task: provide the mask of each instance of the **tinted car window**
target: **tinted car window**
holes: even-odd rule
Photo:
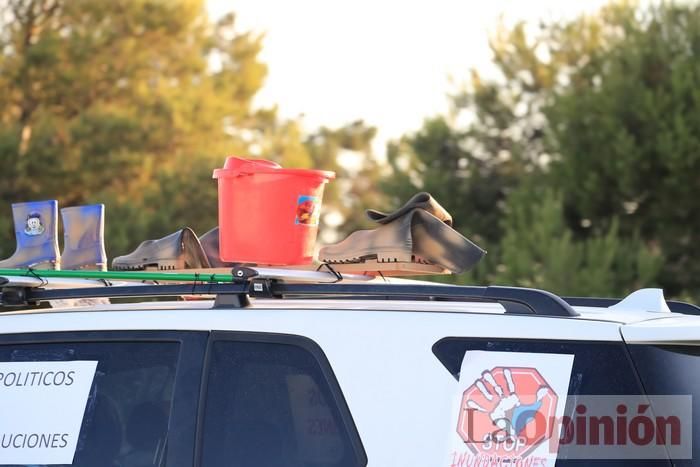
[[[316,355],[304,347],[285,343],[218,340],[211,347],[202,442],[202,467],[258,467],[267,466],[304,467],[352,467],[367,465],[364,455],[357,443],[357,437],[335,382],[322,368]]]
[[[165,465],[168,427],[179,346],[175,343],[92,342],[88,343],[57,343],[0,345],[0,362],[98,361],[97,366],[87,402],[72,466],[89,467],[137,467]]]
[[[629,349],[645,388],[648,394],[661,395],[692,395],[692,452],[697,458],[697,453],[700,453],[700,422],[695,414],[700,413],[700,347],[694,346],[666,346],[630,345]],[[673,459],[675,466],[687,466],[698,465],[698,461],[691,459]]]
[[[565,354],[574,355],[573,365],[568,392],[568,396],[587,395],[640,395],[645,393],[639,384],[633,367],[624,345],[620,343],[558,341],[502,340],[459,338],[449,337],[437,342],[433,347],[433,351],[439,360],[454,377],[458,378],[465,352],[469,350]],[[567,459],[567,448],[560,445],[556,467],[591,466],[621,467],[644,466],[670,466],[669,460],[609,459]],[[565,415],[574,416],[572,403],[576,398],[568,397]]]

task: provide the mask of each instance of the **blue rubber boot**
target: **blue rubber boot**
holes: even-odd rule
[[[63,208],[61,209],[64,231],[64,247],[61,260],[62,270],[80,269],[106,270],[108,265],[104,243],[104,226],[105,208],[103,204],[97,204]]]
[[[16,251],[10,258],[0,261],[0,268],[25,268],[60,269],[60,255],[58,245],[57,220],[57,200],[46,201],[15,203],[12,207],[16,239]]]
[[[88,270],[107,270],[107,259],[104,244],[104,226],[105,208],[102,204],[61,208],[64,234],[64,247],[61,260],[62,269],[67,270],[83,269]],[[52,308],[105,305],[110,303],[109,298],[82,298],[76,299],[50,300]]]

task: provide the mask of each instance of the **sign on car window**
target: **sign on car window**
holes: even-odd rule
[[[133,467],[165,465],[169,421],[180,343],[140,341],[54,342],[0,343],[0,465],[30,466],[45,465],[67,465],[81,467]]]
[[[0,363],[0,459],[0,464],[72,464],[76,448],[89,391],[92,384],[97,361],[73,361],[71,362],[10,362]]]

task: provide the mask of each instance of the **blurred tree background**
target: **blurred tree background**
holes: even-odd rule
[[[693,259],[696,255],[700,190],[695,175],[700,167],[697,136],[693,132],[700,114],[697,80],[700,75],[700,10],[696,5],[667,3],[642,8],[634,3],[613,2],[595,14],[564,23],[518,24],[509,28],[501,25],[491,38],[492,58],[501,76],[485,81],[475,69],[469,82],[453,96],[450,114],[427,119],[421,129],[402,138],[387,150],[393,175],[381,181],[381,187],[395,199],[422,188],[436,195],[458,220],[457,228],[489,250],[489,255],[465,281],[533,286],[573,295],[622,295],[642,286],[662,285],[670,295],[700,298]]]
[[[641,286],[661,285],[671,296],[700,298],[693,259],[700,244],[700,183],[694,179],[700,168],[700,138],[693,130],[700,127],[700,8],[689,3],[647,6],[615,1],[594,14],[567,21],[497,27],[490,40],[497,75],[486,78],[474,69],[469,80],[450,97],[451,109],[447,114],[427,117],[422,127],[387,145],[385,159],[372,152],[376,129],[359,120],[340,128],[323,127],[309,132],[299,121],[281,119],[274,108],[257,108],[251,103],[264,84],[266,68],[259,58],[263,37],[237,29],[233,13],[215,22],[206,16],[202,0],[0,0],[0,197],[6,205],[0,216],[0,255],[9,257],[14,247],[9,202],[57,198],[61,206],[103,201],[107,206],[107,244],[110,257],[131,251],[142,239],[157,238],[188,224],[201,234],[216,224],[216,186],[210,174],[230,154],[261,156],[289,167],[315,167],[337,171],[338,179],[329,185],[324,200],[323,241],[336,241],[354,229],[367,227],[363,208],[399,206],[416,191],[430,191],[453,215],[458,229],[490,252],[475,271],[446,280],[464,283],[500,283],[539,287],[563,294],[621,295]]]

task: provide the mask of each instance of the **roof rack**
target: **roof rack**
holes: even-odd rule
[[[403,284],[375,282],[351,283],[290,283],[278,277],[267,277],[255,268],[239,267],[232,270],[233,282],[199,282],[171,284],[158,284],[108,285],[97,287],[61,288],[47,288],[1,285],[0,304],[7,306],[22,306],[33,305],[46,301],[62,299],[99,298],[166,297],[188,295],[216,295],[215,308],[241,308],[249,305],[249,297],[262,298],[319,298],[417,300],[475,302],[493,302],[501,304],[508,314],[530,314],[561,317],[573,317],[579,315],[571,306],[559,297],[551,293],[535,289],[493,286],[463,286],[420,284]],[[33,271],[40,278],[41,271]]]
[[[562,297],[569,305],[574,306],[608,308],[618,304],[624,299],[620,298],[606,298],[584,297]],[[681,301],[665,300],[671,312],[690,315],[700,315],[700,307],[696,305]]]

